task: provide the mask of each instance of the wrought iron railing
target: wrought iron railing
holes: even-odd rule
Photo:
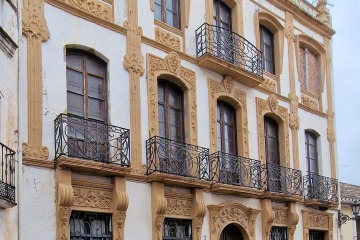
[[[176,141],[164,138],[158,136],[154,136],[146,141],[147,174],[149,175],[155,172],[161,172],[181,176],[198,178],[204,180],[211,180],[210,172],[209,153],[209,149]]]
[[[196,37],[197,58],[201,58],[204,54],[208,53],[218,58],[233,64],[261,77],[263,76],[262,61],[262,52],[247,40],[241,36],[235,33],[228,29],[204,23],[195,31]]]
[[[0,198],[4,199],[13,203],[15,203],[15,151],[14,151],[5,145],[1,143],[0,144],[1,150],[0,155],[1,153],[0,166]]]
[[[339,198],[338,197],[338,181],[339,180],[328,177],[322,176],[316,173],[313,173],[313,172],[308,175],[304,176],[304,193],[305,199],[317,199],[321,201],[332,202],[338,202]]]
[[[70,240],[89,239],[113,240],[112,227],[112,219],[111,214],[105,213],[99,213],[76,211],[72,211],[69,222],[70,228]]]
[[[86,119],[84,118],[72,115],[60,114],[55,120],[55,156],[57,158],[63,155],[90,160],[115,164],[126,166],[130,166],[130,130],[116,126],[105,124],[99,121]]]
[[[213,176],[216,181],[227,184],[247,187],[260,189],[262,188],[261,179],[261,165],[260,161],[252,159],[242,157],[226,153],[220,152],[216,152],[210,155],[210,160],[213,167]]]
[[[302,173],[300,170],[289,168],[274,164],[267,163],[262,165],[262,180],[264,188],[268,191],[273,192],[281,193],[291,195],[303,195],[302,182]]]

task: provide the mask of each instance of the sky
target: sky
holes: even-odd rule
[[[335,100],[335,109],[337,141],[337,149],[339,176],[339,181],[352,184],[360,185],[360,73],[360,44],[360,0],[327,0],[335,5],[329,8],[332,16],[332,26],[337,33],[333,36],[333,72]]]

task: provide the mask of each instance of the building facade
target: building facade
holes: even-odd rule
[[[339,184],[340,189],[341,201],[341,213],[346,215],[348,216],[343,219],[349,221],[342,222],[341,225],[341,239],[345,240],[346,239],[352,239],[356,240],[360,239],[360,220],[358,217],[354,216],[352,210],[351,206],[355,201],[359,201],[360,197],[360,188],[359,186],[341,182]],[[351,221],[347,217],[352,218],[356,218]]]
[[[21,13],[22,33],[20,55],[21,61],[19,83],[21,107],[19,169],[17,206],[9,209],[18,209],[19,239],[22,239],[50,239],[196,239],[200,240],[261,239],[337,239],[340,235],[337,222],[338,191],[333,99],[331,41],[334,34],[326,1],[320,1],[314,6],[306,1],[264,0],[140,0],[23,0]]]

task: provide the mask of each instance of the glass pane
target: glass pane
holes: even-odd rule
[[[67,100],[68,110],[67,108],[68,113],[83,117],[84,115],[84,100],[83,96],[75,93],[68,92],[67,95]]]
[[[221,123],[218,122],[217,125],[217,136],[218,140],[217,143],[218,147],[218,151],[222,151],[222,145],[221,138],[222,134],[221,129]]]
[[[104,100],[104,94],[105,90],[104,85],[104,79],[88,75],[88,96],[91,97],[100,99]]]
[[[230,26],[231,18],[231,14],[230,9],[225,6],[222,4],[221,3],[220,12],[220,17],[221,23],[222,21],[225,25]]]
[[[165,137],[165,109],[163,105],[158,105],[158,115],[159,131],[159,136],[161,137]]]
[[[172,11],[176,12],[176,0],[166,0],[166,9]]]
[[[160,5],[156,3],[154,5],[154,16],[156,20],[162,21],[161,12],[161,5]]]
[[[104,107],[104,102],[105,101],[92,98],[89,97],[88,100],[88,118],[90,118],[103,121],[105,120]]]
[[[105,69],[104,65],[90,58],[87,58],[86,66],[87,68],[87,72],[91,74],[93,74],[99,76],[105,77]]]
[[[176,27],[176,25],[174,23],[174,16],[173,12],[172,12],[168,10],[166,10],[166,23],[171,26]]]
[[[158,87],[158,101],[161,102],[165,102],[164,88],[162,84],[159,84]]]
[[[83,94],[83,74],[79,72],[69,69],[68,68],[66,72],[67,84],[67,89],[70,91],[75,92],[81,94]]]
[[[66,56],[66,64],[67,66],[77,70],[82,71],[83,69],[83,65],[82,56],[70,54]]]

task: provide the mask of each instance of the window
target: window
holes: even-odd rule
[[[214,0],[213,3],[213,13],[214,25],[220,27],[231,30],[231,9],[224,3],[220,0]]]
[[[264,117],[265,141],[265,146],[266,162],[271,164],[280,165],[279,150],[278,130],[278,126],[276,122],[272,119],[268,117]]]
[[[235,155],[237,154],[236,131],[236,110],[232,106],[227,103],[222,101],[217,101],[217,134],[218,142],[217,140],[218,147],[218,151]]]
[[[271,229],[270,236],[270,240],[287,240],[287,228],[285,227],[272,227]]]
[[[309,240],[324,240],[324,232],[311,230],[309,232]]]
[[[86,239],[103,240],[112,240],[112,223],[111,214],[95,213],[90,212],[86,212],[72,211],[70,218],[70,240]]]
[[[180,142],[184,141],[183,116],[183,93],[181,89],[176,85],[171,83],[164,80],[158,80],[158,116],[159,132],[159,136],[165,138]]]
[[[318,95],[320,95],[320,88],[319,84],[320,80],[320,59],[318,55],[313,51],[305,47],[300,47],[300,68],[299,77],[302,90],[303,89],[311,93]]]
[[[305,134],[305,140],[306,152],[308,171],[310,173],[318,173],[318,162],[317,143],[317,137],[312,133],[308,131],[306,131]]]
[[[164,219],[163,230],[163,240],[190,240],[192,239],[191,224],[191,220],[182,219],[166,218]]]
[[[108,130],[105,125],[107,117],[106,104],[106,64],[100,60],[92,56],[79,52],[71,52],[67,52],[66,61],[67,95],[67,111],[69,115],[67,122],[68,152],[69,156],[85,158],[103,161],[107,158],[107,153],[106,146],[108,134]]]
[[[220,236],[220,240],[242,240],[244,239],[242,234],[240,230],[234,225],[232,224],[230,224],[225,227]]]
[[[260,40],[261,50],[263,54],[263,69],[268,72],[274,74],[275,74],[274,59],[274,40],[273,33],[268,29],[263,26],[260,26]]]
[[[178,29],[180,29],[180,5],[179,7],[180,1],[178,0],[155,0],[154,3],[154,9],[155,19],[165,23],[168,25]]]

